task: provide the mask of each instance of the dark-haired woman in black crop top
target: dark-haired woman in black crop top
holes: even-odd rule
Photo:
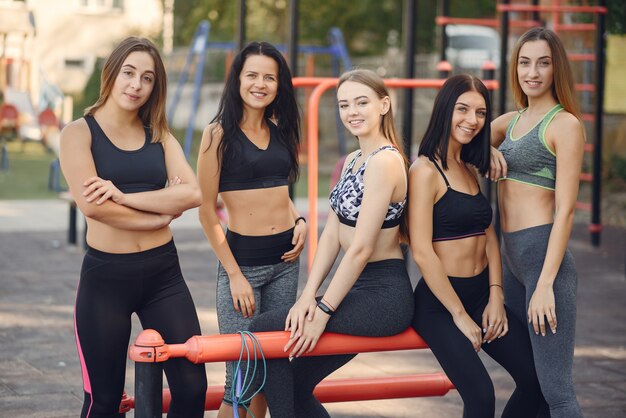
[[[283,306],[290,306],[296,299],[299,270],[299,257],[304,245],[307,226],[289,197],[288,184],[298,176],[299,115],[289,68],[281,53],[273,46],[265,42],[252,42],[235,56],[225,86],[217,114],[210,125],[205,129],[198,159],[198,176],[203,196],[200,218],[204,231],[219,260],[217,283],[217,313],[220,332],[227,334],[247,330],[250,322],[255,315]],[[224,399],[219,411],[218,417],[233,417],[233,361],[226,364],[226,382]],[[228,229],[225,234],[215,211],[218,193],[222,198],[228,213]],[[266,407],[261,396],[256,396],[252,402],[252,413],[258,418],[264,415]],[[244,416],[253,388],[237,398],[240,416]]]
[[[429,125],[420,145],[418,158],[410,169],[410,205],[409,221],[412,254],[423,275],[415,290],[415,312],[413,327],[427,343],[463,399],[465,418],[493,418],[495,414],[495,396],[492,382],[478,355],[481,347],[510,373],[517,386],[501,415],[506,418],[535,416],[541,400],[541,394],[534,367],[530,342],[524,324],[512,317],[504,305],[501,281],[502,269],[497,240],[491,223],[492,211],[489,202],[481,193],[475,169],[484,174],[489,170],[490,106],[488,92],[480,80],[468,75],[460,75],[448,79],[436,97]]]
[[[124,387],[127,351],[131,330],[131,314],[136,313],[143,327],[157,330],[168,344],[181,344],[201,331],[193,301],[183,278],[169,223],[184,211],[200,204],[201,196],[193,171],[187,162],[178,141],[169,132],[165,115],[166,75],[158,50],[150,40],[131,37],[124,40],[111,53],[102,70],[100,96],[97,102],[85,111],[85,116],[67,125],[61,135],[61,166],[73,197],[87,221],[87,250],[83,261],[75,308],[75,330],[83,377],[84,399],[81,417],[123,417],[119,410]],[[167,361],[164,367],[173,398],[168,417],[199,418],[203,416],[207,382],[204,365],[195,365],[183,358]]]

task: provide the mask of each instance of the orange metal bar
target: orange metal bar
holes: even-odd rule
[[[321,382],[314,391],[316,398],[323,403],[405,398],[416,397],[423,397],[444,396],[454,387],[448,378],[442,372],[429,374],[400,376],[392,377],[345,379],[334,379]],[[224,386],[210,386],[207,391],[205,403],[205,411],[216,410],[221,406],[224,393]],[[128,412],[135,407],[135,398],[125,395],[120,406],[120,412]],[[167,389],[163,389],[163,413],[168,413],[171,401],[171,392]]]
[[[466,24],[490,27],[498,28],[500,23],[498,19],[467,18],[453,17],[445,16],[436,16],[436,24],[440,26],[451,24]],[[541,22],[530,20],[515,20],[508,23],[513,27],[519,27],[528,28],[540,26]]]
[[[590,143],[585,143],[584,147],[584,151],[590,153],[592,153],[594,150],[594,144]]]
[[[549,5],[546,6],[542,5],[535,6],[531,5],[515,4],[497,4],[495,9],[499,12],[531,12],[535,11],[540,12],[573,13],[582,13],[605,14],[607,13],[607,8],[599,6],[571,6]]]
[[[316,86],[310,96],[308,104],[307,125],[308,174],[309,219],[308,223],[308,270],[310,271],[316,250],[318,239],[317,201],[318,197],[318,150],[319,128],[318,124],[319,114],[319,102],[323,93],[330,88],[336,86],[338,78],[298,77],[293,79],[294,86]],[[384,80],[386,86],[394,88],[440,88],[446,80],[442,79],[399,79],[393,78]],[[495,90],[499,88],[499,82],[495,80],[482,80],[488,90]]]
[[[591,113],[585,113],[583,114],[582,115],[582,120],[585,121],[590,122],[594,122],[595,120],[595,115]]]
[[[316,348],[304,356],[313,356],[415,349],[427,348],[426,344],[411,327],[402,333],[388,337],[363,337],[332,333],[324,333],[318,342]],[[233,361],[238,359],[241,348],[241,336],[237,334],[222,334],[224,335],[193,336],[183,344],[165,344],[156,348],[158,355],[152,357],[152,361],[160,362],[177,357],[184,357],[195,364],[213,362]],[[286,358],[290,353],[282,351],[289,338],[289,333],[282,331],[255,333],[261,345],[265,358]],[[136,361],[146,361],[145,357],[136,342],[129,351],[130,359]],[[137,341],[143,338],[144,333],[157,333],[153,330],[145,330],[138,336]],[[252,342],[248,339],[249,347],[252,347]],[[150,347],[153,351],[156,347]]]
[[[580,173],[579,178],[580,181],[589,182],[591,182],[593,179],[593,175],[590,173]]]
[[[576,209],[578,209],[591,212],[592,207],[591,203],[577,201],[575,204]]]
[[[556,27],[558,31],[595,31],[597,27],[596,26],[595,24],[591,23],[580,23],[578,24],[558,24]]]
[[[568,59],[571,61],[595,61],[596,59],[595,55],[593,54],[582,54],[570,53],[572,54],[568,54]]]
[[[581,91],[594,92],[595,90],[595,86],[594,84],[590,84],[577,83],[575,86],[576,91]]]

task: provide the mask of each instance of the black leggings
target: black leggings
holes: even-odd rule
[[[84,258],[76,300],[75,313],[76,340],[82,368],[85,397],[81,418],[124,417],[118,412],[125,382],[126,357],[131,330],[131,314],[136,311],[143,327],[157,330],[163,337],[166,343],[184,343],[189,337],[200,334],[200,328],[194,304],[181,272],[174,241],[143,252],[124,254],[112,254],[89,248]],[[191,418],[203,416],[207,384],[204,364],[195,365],[183,358],[175,358],[163,363],[172,396],[169,417]]]
[[[421,279],[415,289],[415,314],[413,326],[420,336],[424,339],[463,399],[464,407],[463,418],[493,418],[495,413],[495,397],[493,384],[484,366],[469,340],[455,325],[450,314],[429,289],[424,279]],[[483,350],[507,370],[516,383],[516,387],[502,414],[502,418],[528,418],[535,417],[542,397],[534,366],[531,346],[526,327],[506,308],[509,332],[503,337],[482,345]],[[481,274],[470,278],[448,277],[466,311],[482,329],[482,315],[489,300],[489,272],[486,268]]]
[[[397,259],[389,259],[367,264],[361,275],[341,304],[328,322],[325,331],[353,335],[379,337],[398,334],[410,326],[413,313],[412,289],[404,261]],[[267,379],[264,390],[272,418],[330,417],[321,404],[313,395],[314,388],[327,376],[354,358],[356,354],[343,355],[299,357],[290,362],[286,359],[267,360]],[[255,332],[283,330],[289,306],[261,314],[253,320],[250,329]]]

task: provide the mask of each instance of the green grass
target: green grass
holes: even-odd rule
[[[0,200],[32,199],[51,199],[59,197],[56,192],[48,190],[48,180],[50,163],[57,158],[53,153],[46,150],[42,144],[34,142],[28,142],[23,144],[19,141],[13,141],[6,143],[9,155],[9,170],[0,172]],[[294,192],[296,197],[307,197],[307,166],[302,164],[300,177],[295,186]],[[201,132],[195,131],[193,137],[192,148],[189,160],[191,166],[195,169],[201,136]],[[318,197],[327,197],[329,193],[328,187],[330,176],[326,174],[320,174]],[[182,143],[184,139],[184,130],[174,130],[174,135]],[[62,184],[65,184],[61,175]]]
[[[0,199],[8,200],[23,199],[51,199],[59,196],[56,192],[48,190],[48,179],[50,164],[56,157],[53,153],[49,152],[41,143],[35,142],[22,143],[19,141],[13,141],[6,144],[9,156],[9,168],[5,171],[0,171]]]

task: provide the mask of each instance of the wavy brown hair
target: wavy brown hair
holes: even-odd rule
[[[515,103],[518,108],[524,108],[528,106],[528,98],[522,89],[518,79],[518,73],[517,69],[520,51],[524,43],[543,40],[547,42],[552,55],[553,75],[552,95],[557,102],[561,104],[566,111],[581,119],[580,107],[575,94],[574,76],[563,44],[559,37],[552,31],[546,28],[541,27],[537,27],[529,30],[522,35],[518,40],[514,48],[511,56],[510,73],[512,89]]]
[[[138,114],[144,125],[150,130],[152,142],[163,142],[169,133],[165,109],[167,90],[167,79],[165,68],[159,52],[155,44],[146,38],[128,37],[118,44],[106,60],[101,73],[99,97],[95,104],[85,109],[84,115],[92,115],[107,102],[125,59],[133,52],[146,52],[151,56],[154,62],[155,72],[154,86],[149,98],[139,110]]]

